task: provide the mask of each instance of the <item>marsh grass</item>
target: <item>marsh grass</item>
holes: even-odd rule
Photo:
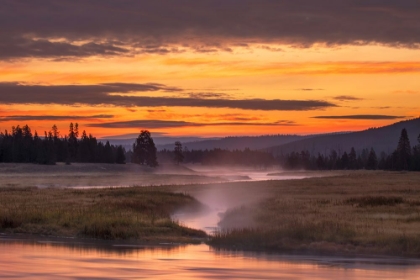
[[[194,238],[206,236],[204,232],[183,227],[170,219],[170,214],[183,206],[198,210],[202,205],[189,195],[158,191],[151,188],[118,188],[79,190],[49,188],[45,189],[8,187],[10,188],[0,188],[0,231],[12,233],[23,233],[62,236],[72,236],[105,239],[133,239],[147,241],[179,241],[192,242]]]
[[[251,215],[253,224],[235,229],[227,228],[215,234],[210,243],[217,249],[265,250],[340,253],[367,253],[400,255],[420,257],[420,173],[412,173],[349,171],[340,176],[325,178],[315,178],[293,181],[262,182],[259,187],[251,183],[246,187],[250,190],[268,192],[270,196],[257,204],[240,207],[228,211],[222,220],[221,225],[233,223],[247,215]]]

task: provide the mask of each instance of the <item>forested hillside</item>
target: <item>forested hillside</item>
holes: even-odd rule
[[[360,153],[366,149],[370,150],[372,147],[378,153],[384,152],[388,154],[392,153],[395,149],[397,143],[398,143],[401,131],[405,128],[407,130],[409,139],[411,143],[416,143],[420,130],[420,118],[399,122],[388,126],[377,128],[372,128],[364,131],[340,134],[334,134],[315,136],[317,137],[303,139],[289,143],[277,145],[267,149],[266,150],[276,156],[293,152],[307,151],[315,155],[319,153],[323,155],[329,155],[333,149],[334,150],[341,154],[349,152],[353,147],[357,153]]]

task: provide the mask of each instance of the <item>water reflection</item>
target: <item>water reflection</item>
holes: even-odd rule
[[[74,242],[25,241],[0,238],[0,279],[169,279],[173,280],[178,279],[417,279],[420,274],[420,267],[418,260],[379,258],[341,258],[289,256],[283,255],[214,251],[206,245],[188,246],[143,247],[138,245],[129,246],[125,244],[103,244],[99,245]]]

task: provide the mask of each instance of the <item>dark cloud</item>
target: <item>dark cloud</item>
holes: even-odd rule
[[[318,100],[281,100],[251,99],[236,100],[232,99],[213,99],[191,98],[163,97],[137,96],[128,96],[123,94],[138,91],[179,91],[182,89],[174,88],[159,84],[134,84],[112,83],[93,85],[56,85],[52,86],[38,85],[28,85],[16,83],[0,83],[0,104],[48,104],[75,105],[80,104],[96,106],[101,105],[111,105],[125,107],[161,107],[165,106],[178,107],[196,107],[219,108],[232,108],[250,110],[272,110],[297,111],[323,109],[337,106],[334,104],[326,101]]]
[[[113,128],[128,128],[151,129],[169,128],[188,127],[192,127],[215,126],[294,126],[297,124],[292,121],[284,121],[284,120],[271,123],[260,123],[238,122],[232,122],[210,123],[202,123],[179,121],[150,120],[133,120],[135,121],[114,122],[94,124],[88,124],[87,127]]]
[[[22,58],[33,57],[49,58],[72,57],[85,57],[97,55],[105,56],[126,55],[130,53],[129,49],[125,47],[120,47],[111,43],[91,42],[79,45],[69,42],[55,42],[44,39],[14,38],[5,38],[5,40],[0,43],[0,59]]]
[[[80,56],[133,54],[137,52],[156,53],[180,52],[184,46],[202,53],[220,50],[230,51],[233,46],[253,44],[285,43],[300,47],[308,47],[315,43],[321,43],[329,45],[379,43],[393,46],[418,47],[420,40],[420,6],[418,0],[297,0],[293,1],[287,0],[153,0],[43,0],[42,2],[30,0],[7,0],[1,2],[0,17],[0,58]],[[60,38],[64,40],[52,40]]]
[[[343,116],[316,116],[312,118],[323,119],[353,119],[362,120],[386,120],[399,119],[403,119],[407,117],[403,116],[382,115],[347,115]]]
[[[41,121],[39,120],[46,121],[50,121],[48,120],[55,121],[68,120],[97,119],[111,119],[115,116],[111,115],[107,115],[103,114],[102,115],[80,116],[60,116],[46,115],[36,116],[22,115],[4,116],[0,117],[0,122],[13,121]]]
[[[339,101],[354,101],[363,100],[362,98],[358,98],[353,96],[346,95],[342,95],[340,96],[336,96],[332,98]]]

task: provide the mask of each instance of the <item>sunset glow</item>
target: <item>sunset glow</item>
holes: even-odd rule
[[[339,7],[330,7],[320,12],[313,3],[301,10],[297,5],[282,2],[267,4],[265,9],[256,8],[255,15],[267,17],[256,27],[246,21],[253,18],[245,3],[243,14],[235,19],[227,19],[222,23],[218,22],[217,11],[229,15],[232,7],[228,5],[192,4],[189,11],[167,4],[158,17],[149,16],[158,6],[138,2],[130,8],[101,3],[94,7],[99,16],[88,15],[69,1],[44,5],[39,14],[30,16],[35,24],[12,22],[12,16],[5,16],[5,21],[10,20],[11,29],[2,33],[0,65],[0,129],[3,131],[17,125],[28,125],[41,134],[56,124],[64,135],[71,120],[98,137],[134,133],[144,129],[169,135],[214,136],[280,134],[308,134],[339,131],[351,131],[381,126],[420,115],[420,56],[418,34],[407,35],[392,31],[418,26],[419,20],[411,7],[396,4],[358,5],[348,3],[347,20],[367,21],[371,17],[380,22],[385,15],[394,25],[375,32],[375,23],[369,24],[362,30],[356,26],[335,27],[326,23],[327,19]],[[91,19],[92,27],[70,29],[60,18],[60,12],[67,11],[69,19],[82,24]],[[18,6],[15,17],[28,15],[30,8],[30,4]],[[108,23],[100,25],[99,17],[105,18],[111,12],[115,15]],[[44,11],[51,16],[47,26],[42,21]],[[289,30],[284,27],[284,16],[289,18]],[[288,11],[277,15],[270,8]],[[402,14],[407,21],[396,24]],[[17,4],[11,1],[7,5],[11,9]],[[85,3],[86,9],[92,9],[92,5]],[[318,25],[313,26],[310,20],[315,20]],[[164,17],[173,10],[172,17]],[[218,24],[224,24],[225,29],[220,29]],[[143,21],[138,20],[137,16],[143,16]],[[0,14],[8,12],[6,7]],[[378,33],[390,35],[382,37]]]

